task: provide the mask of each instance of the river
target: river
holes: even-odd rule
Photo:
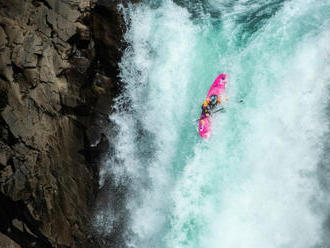
[[[101,186],[105,183],[104,178],[110,177],[114,188],[123,189],[124,199],[117,208],[113,206],[98,213],[97,224],[105,233],[116,232],[116,222],[121,221],[118,247],[157,248],[313,248],[329,247],[329,170],[329,107],[330,62],[330,0],[210,0],[178,1],[165,0],[161,1],[146,1],[123,8],[127,27],[125,39],[128,45],[120,64],[120,77],[125,92],[116,99],[115,112],[109,117],[115,125],[114,151],[106,166],[101,170]],[[198,136],[196,119],[200,116],[201,105],[212,82],[221,73],[228,74],[226,112],[214,115],[212,122],[212,136],[208,139],[202,139]]]

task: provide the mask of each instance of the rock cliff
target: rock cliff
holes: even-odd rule
[[[0,247],[101,247],[90,228],[92,216],[92,211],[98,187],[98,168],[104,154],[108,148],[109,121],[107,117],[111,109],[112,100],[120,91],[117,78],[118,69],[117,64],[121,56],[123,27],[122,18],[116,7],[118,2],[114,1],[80,0],[0,0]]]

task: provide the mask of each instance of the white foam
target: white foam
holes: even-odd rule
[[[126,204],[128,213],[127,247],[207,248],[237,248],[241,247],[256,248],[312,247],[320,242],[323,217],[311,206],[311,198],[320,203],[325,201],[320,191],[315,174],[322,152],[323,137],[328,131],[328,118],[325,113],[330,75],[328,57],[330,49],[328,45],[329,34],[320,27],[317,33],[312,27],[325,21],[319,19],[312,25],[307,25],[305,31],[299,29],[299,20],[308,15],[311,2],[287,3],[282,10],[251,36],[245,47],[235,47],[234,39],[240,31],[234,17],[253,8],[241,1],[223,16],[222,28],[212,26],[208,23],[194,23],[187,10],[166,0],[160,8],[153,9],[141,4],[129,7],[125,13],[130,26],[125,38],[130,44],[121,63],[121,77],[126,89],[126,94],[132,102],[131,109],[111,115],[111,119],[120,126],[116,144],[116,159],[110,161],[105,171],[114,174],[118,184],[125,182],[129,189],[129,198]],[[198,117],[201,103],[209,85],[220,72],[229,72],[227,112],[214,118],[212,138],[203,141],[193,134],[195,127],[190,121]],[[243,104],[235,103],[241,96],[245,96]],[[125,100],[125,96],[118,99],[117,107]],[[309,11],[313,16],[321,7]],[[222,1],[212,1],[215,6]],[[219,9],[226,8],[222,4]]]

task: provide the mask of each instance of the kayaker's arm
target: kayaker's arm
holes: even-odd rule
[[[223,106],[220,106],[220,108],[211,113],[213,114],[219,112],[225,112],[225,108]]]

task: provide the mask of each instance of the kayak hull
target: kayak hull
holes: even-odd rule
[[[198,127],[199,133],[199,135],[203,138],[208,138],[210,133],[210,119],[209,117],[201,116],[201,120],[200,118]]]
[[[209,98],[213,95],[216,95],[220,97],[224,95],[227,81],[226,80],[227,77],[226,74],[220,74],[215,80],[212,84],[210,88],[206,97]],[[211,131],[211,118],[201,114],[198,125],[199,135],[203,138],[209,138]]]

